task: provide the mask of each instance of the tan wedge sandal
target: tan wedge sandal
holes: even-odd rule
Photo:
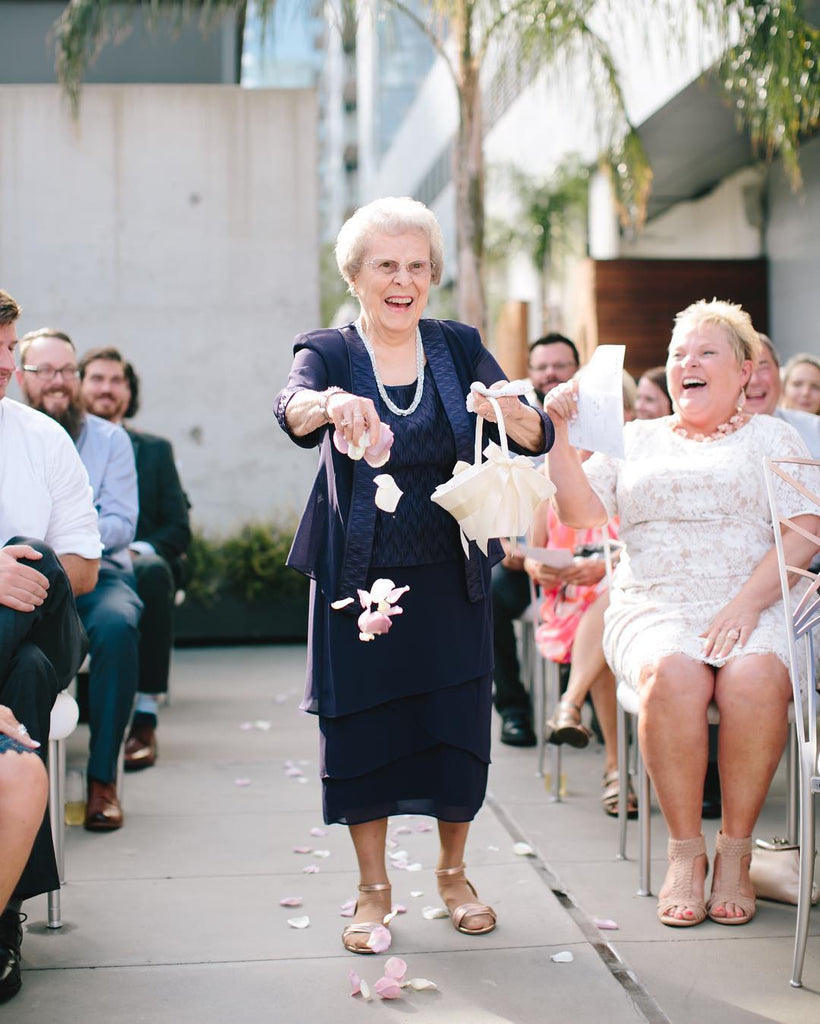
[[[710,919],[716,923],[728,925],[742,925],[752,920],[756,912],[756,901],[754,895],[749,896],[740,891],[742,858],[746,856],[751,857],[751,837],[733,838],[725,836],[721,830],[716,837],[716,857],[720,856],[720,879],[718,884],[716,874],[713,880],[712,892],[707,905],[707,912]],[[743,915],[739,917],[725,915],[719,916],[714,913],[713,908],[720,905],[725,909],[727,904],[734,904],[743,911]]]
[[[453,926],[461,933],[472,935],[484,934],[490,932],[496,927],[497,917],[492,908],[477,901],[473,902],[465,902],[451,907],[440,888],[441,895],[447,906]],[[457,867],[438,869],[435,872],[437,879],[448,878],[456,879],[459,875],[473,895],[477,897],[476,889],[465,876],[465,864]],[[480,928],[473,928],[465,927],[463,923],[477,916],[489,916],[492,920],[490,924]]]
[[[342,936],[344,947],[349,951],[361,954],[371,954],[375,951],[365,943],[361,944],[353,942],[353,936],[365,935],[369,937],[377,927],[384,924],[384,918],[379,921],[355,922],[344,928]],[[368,885],[359,884],[358,889],[359,893],[391,892],[391,883],[375,883]],[[358,900],[354,912],[358,909]]]
[[[695,896],[693,890],[695,860],[700,856],[706,856],[705,840],[703,834],[693,838],[680,840],[670,838],[668,842],[668,859],[673,870],[671,884],[667,892],[659,896],[657,914],[662,924],[674,927],[690,927],[701,923],[705,920],[707,911],[704,899]],[[691,911],[691,916],[687,918],[676,917],[674,912],[679,909],[687,909]],[[705,869],[708,874],[708,861]]]

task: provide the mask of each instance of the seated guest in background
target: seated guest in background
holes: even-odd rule
[[[500,740],[509,745],[526,747],[535,745],[536,737],[533,728],[530,696],[521,678],[514,624],[529,606],[531,598],[529,581],[524,569],[524,556],[509,550],[509,542],[502,541],[505,554],[504,560],[493,568],[492,585],[494,644],[494,705],[502,720]],[[558,383],[569,380],[578,369],[579,357],[575,344],[563,335],[553,332],[534,341],[529,348],[528,374],[539,401]]]
[[[576,384],[559,385],[547,397],[544,407],[555,423],[556,440],[549,457],[549,474],[557,489],[553,499],[561,520],[576,527],[602,525],[617,514],[624,549],[614,573],[605,620],[604,651],[616,676],[639,692],[639,743],[669,831],[669,869],[659,895],[658,916],[662,924],[679,927],[697,925],[707,917],[720,924],[741,925],[753,919],[756,907],[750,880],[751,835],[785,744],[791,688],[772,521],[763,472],[763,457],[807,456],[806,449],[796,430],[772,417],[747,414],[744,394],[761,346],[748,314],[728,302],[700,301],[676,316],[667,363],[668,385],[677,412],[673,416],[626,425],[624,460],[596,453],[582,465],[567,439],[567,425],[576,413]],[[710,897],[705,900],[706,848],[701,828],[701,808],[708,753],[707,708],[714,700],[721,718],[718,758],[723,800],[722,828],[717,838]],[[809,531],[819,529],[812,503],[789,491],[780,498],[788,517]],[[808,565],[816,544],[788,529],[782,537],[789,564]],[[801,466],[794,472],[812,491],[817,489],[813,471]]]
[[[138,596],[128,547],[134,536],[138,512],[136,471],[132,446],[123,429],[85,412],[79,403],[79,385],[76,353],[70,338],[61,332],[46,328],[25,335],[20,344],[23,365],[17,376],[28,404],[51,416],[65,428],[75,442],[90,479],[104,549],[97,583],[92,591],[78,598],[77,607],[90,643],[89,704],[90,748],[85,828],[99,832],[120,828],[124,819],[116,788],[118,752],[130,717],[138,680],[138,627],[143,605]]]
[[[133,446],[136,462],[139,497],[139,515],[135,538],[129,547],[139,595],[144,605],[140,626],[140,674],[135,709],[125,747],[125,770],[136,770],[153,766],[157,756],[156,733],[159,695],[167,693],[173,637],[174,594],[184,583],[183,556],[190,542],[189,504],[178,475],[171,443],[164,438],[128,428],[127,433]],[[80,359],[81,397],[87,411],[119,425],[137,414],[139,404],[139,380],[132,366],[126,362],[115,347],[93,349]]]
[[[60,887],[48,815],[44,815],[47,794],[46,761],[51,710],[58,694],[72,678],[84,657],[86,641],[72,595],[90,592],[96,583],[101,543],[87,474],[71,440],[52,420],[4,396],[15,367],[16,323],[21,309],[12,297],[0,290],[0,837],[0,1004],[20,991],[22,900]]]
[[[789,410],[798,410],[814,415],[820,414],[820,360],[813,355],[801,354],[790,358],[783,371],[783,386],[781,400],[782,407]]]
[[[759,357],[746,388],[746,411],[754,413],[772,415],[788,423],[796,429],[806,444],[813,458],[820,459],[820,417],[800,409],[788,408],[778,404],[782,391],[779,354],[771,339],[766,335],[759,332],[759,338],[763,344]]]
[[[658,366],[645,371],[638,380],[635,410],[637,419],[652,419],[672,414],[672,406],[666,383],[666,371],[664,366]]]

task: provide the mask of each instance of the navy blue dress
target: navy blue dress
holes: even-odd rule
[[[404,493],[394,514],[377,512],[368,584],[383,576],[411,589],[399,600],[404,613],[394,618],[390,632],[365,643],[358,639],[359,602],[343,611],[333,610],[317,586],[312,588],[309,702],[319,708],[325,821],[351,825],[403,813],[424,814],[452,822],[471,821],[483,802],[489,765],[492,661],[491,602],[469,600],[464,575],[464,560],[455,519],[429,499],[434,488],[451,476],[456,454],[452,431],[428,366],[421,405],[408,417],[396,416],[380,401],[379,414],[396,435],[390,460],[381,471],[390,473]],[[410,406],[416,384],[386,389],[399,408]],[[336,704],[348,713],[331,713]]]

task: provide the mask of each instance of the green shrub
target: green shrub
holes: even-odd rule
[[[308,582],[305,577],[286,566],[285,562],[293,539],[294,526],[275,523],[248,523],[230,537],[214,539],[195,529],[187,555],[188,578],[186,590],[189,597],[205,605],[212,605],[220,592],[228,591],[250,602],[264,599],[307,596]]]

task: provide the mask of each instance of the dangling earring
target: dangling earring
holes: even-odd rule
[[[742,387],[740,390],[739,394],[736,408],[738,413],[742,412],[743,409],[746,403],[746,396],[745,389]]]

